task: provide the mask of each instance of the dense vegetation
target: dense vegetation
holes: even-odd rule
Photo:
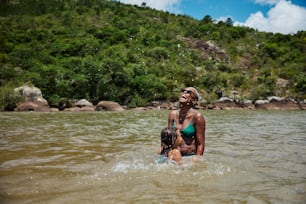
[[[141,106],[152,100],[175,100],[179,89],[186,86],[196,86],[208,102],[212,102],[222,95],[230,95],[232,90],[238,91],[241,97],[253,100],[273,95],[295,98],[305,99],[306,89],[306,31],[300,31],[292,35],[288,35],[259,32],[251,28],[233,26],[230,18],[223,22],[216,22],[208,14],[200,21],[187,16],[173,14],[147,8],[145,3],[141,6],[132,6],[112,1],[100,0],[0,0],[0,110],[8,109],[18,100],[11,96],[13,88],[25,84],[34,85],[42,90],[43,96],[55,107],[61,100],[85,98],[95,103],[101,100],[113,100],[131,107]],[[276,86],[277,79],[287,80],[287,84],[283,86]]]

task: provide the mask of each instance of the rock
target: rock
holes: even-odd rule
[[[209,41],[197,40],[191,38],[183,37],[179,37],[179,39],[185,42],[190,46],[200,51],[200,56],[205,59],[208,59],[218,61],[224,60],[228,57],[227,56],[224,50],[222,50],[218,47],[214,41],[210,40]]]
[[[195,42],[195,47],[201,50],[202,51],[206,51],[210,49],[210,47],[208,43],[203,41],[199,41]]]
[[[212,104],[208,104],[207,107],[207,109],[215,109],[216,107],[216,106]]]
[[[42,93],[40,89],[36,87],[30,87],[26,85],[24,86],[19,87],[15,89],[14,88],[14,92],[19,94],[23,96],[24,97],[24,101],[18,104],[17,107],[13,110],[18,111],[32,111],[47,112],[51,111],[51,110],[46,99],[43,98]]]
[[[82,99],[78,101],[78,103],[77,101],[75,105],[78,107],[79,107],[90,106],[88,107],[93,106],[93,104],[89,102],[89,101],[85,99]]]
[[[216,47],[215,43],[211,40],[207,41],[206,44],[208,45],[208,49],[210,47],[212,49],[216,49]]]
[[[250,109],[254,109],[255,107],[251,100],[247,100],[233,99],[229,97],[221,97],[221,98],[217,100],[214,108],[212,109],[225,110],[235,110]]]
[[[216,106],[215,109],[228,110],[237,109],[241,109],[241,107],[234,102],[234,100],[228,97],[221,97],[221,98],[217,100],[215,106]]]
[[[275,96],[271,96],[267,98],[269,102],[270,103],[274,103],[283,102],[284,100],[284,98],[279,97]]]
[[[57,108],[50,108],[50,111],[53,112],[59,112],[59,109]]]
[[[86,111],[90,112],[95,111],[95,107],[93,106],[83,106],[85,107],[81,107],[80,110],[81,111]]]
[[[276,86],[279,87],[285,88],[288,87],[289,83],[289,80],[287,80],[282,78],[278,78],[276,81]]]
[[[152,106],[157,108],[158,107],[162,104],[161,103],[160,101],[153,101],[149,103],[149,106]]]
[[[24,101],[29,101],[42,103],[48,106],[48,104],[47,100],[43,98],[42,93],[40,89],[36,87],[30,87],[26,85],[24,86],[19,87],[13,90],[15,91],[15,92],[20,94],[24,97]]]
[[[216,103],[233,103],[234,101],[234,100],[228,97],[222,97],[216,101],[218,102]]]
[[[122,106],[120,106],[120,104],[116,102],[110,101],[100,101],[96,106],[95,110],[98,111],[104,111],[102,110],[109,111],[122,111],[124,110]]]
[[[35,102],[31,101],[26,101],[24,102],[23,102],[17,105],[17,108],[16,106],[15,111],[33,111],[44,112],[48,112],[52,110],[49,107],[49,106],[42,102],[38,101]]]
[[[245,109],[254,109],[255,107],[255,106],[252,102],[251,100],[244,100],[241,104],[241,106]]]
[[[265,104],[270,102],[267,100],[256,100],[255,103],[255,107],[259,105]]]
[[[63,109],[63,111],[68,112],[79,112],[81,108],[79,107],[69,107],[71,108],[67,108]]]
[[[170,109],[171,105],[171,103],[164,102],[160,104],[159,109]]]

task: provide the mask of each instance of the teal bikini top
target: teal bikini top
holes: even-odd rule
[[[192,123],[193,121],[193,117],[191,121],[184,129],[180,130],[181,134],[186,137],[191,137],[195,136],[196,131],[195,128]],[[174,128],[176,128],[176,123],[174,120],[173,127]]]

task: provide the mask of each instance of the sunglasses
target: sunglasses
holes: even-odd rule
[[[191,90],[181,89],[181,93],[185,93],[190,94],[193,92]]]

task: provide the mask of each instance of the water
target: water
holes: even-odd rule
[[[168,111],[160,110],[141,112],[127,111],[123,112],[53,113],[0,113],[0,203],[45,203],[50,204],[67,203],[80,204],[91,203],[211,203],[306,203],[306,111],[203,111],[207,123],[205,156],[195,163],[190,162],[190,158],[184,158],[184,165],[179,165],[169,162],[162,164],[156,163],[160,129],[166,125]]]

